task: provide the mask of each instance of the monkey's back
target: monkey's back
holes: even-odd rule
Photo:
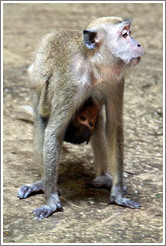
[[[33,64],[33,70],[30,72],[33,74],[34,72],[36,82],[39,83],[39,81],[44,82],[50,78],[55,71],[56,70],[60,70],[58,71],[64,73],[66,69],[66,67],[64,69],[64,64],[66,66],[66,62],[70,62],[71,60],[71,55],[72,53],[72,57],[77,51],[78,53],[78,45],[79,39],[81,35],[79,31],[75,30],[63,29],[49,33],[44,36],[39,44]],[[34,82],[34,76],[32,74],[31,78],[33,77],[32,82]],[[39,77],[37,79],[36,76],[38,73]]]
[[[62,91],[65,95],[65,91],[68,91],[68,97],[74,98],[73,97],[76,92],[73,87],[78,88],[79,79],[76,73],[75,74],[77,64],[81,61],[80,49],[81,41],[81,33],[76,30],[62,29],[60,30],[49,33],[44,36],[39,44],[34,61],[29,71],[31,82],[37,94],[40,99],[39,106],[42,110],[40,112],[43,117],[49,116],[51,108],[51,102],[52,98],[55,98],[55,94],[58,94],[58,99],[63,98],[63,95],[60,94]],[[71,77],[73,82],[72,89],[71,88]],[[63,86],[63,92],[61,89]],[[67,97],[66,100],[70,100]]]

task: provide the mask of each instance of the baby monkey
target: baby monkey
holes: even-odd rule
[[[88,98],[81,108],[79,108],[74,116],[70,122],[66,130],[64,138],[64,141],[69,142],[75,144],[80,144],[84,142],[88,143],[93,133],[94,133],[96,120],[98,112],[99,111],[98,104],[94,102],[91,97],[89,98]]]

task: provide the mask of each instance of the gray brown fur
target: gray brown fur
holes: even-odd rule
[[[97,186],[104,185],[110,186],[112,184],[110,195],[110,203],[114,203],[123,206],[134,208],[140,208],[139,204],[123,197],[123,102],[124,78],[128,69],[137,64],[143,52],[142,48],[139,43],[130,37],[130,21],[117,17],[104,17],[93,21],[87,27],[83,36],[83,31],[61,30],[49,34],[44,37],[41,42],[34,61],[29,70],[31,79],[36,92],[35,117],[35,132],[34,141],[36,161],[40,162],[44,168],[42,183],[41,188],[45,191],[46,204],[34,211],[36,217],[41,218],[48,217],[54,212],[62,209],[57,190],[58,164],[65,131],[71,119],[77,110],[85,101],[90,96],[97,101],[100,108],[95,128],[95,132],[91,139],[92,151],[93,149],[96,172],[96,178],[92,183]],[[33,190],[27,186],[23,186],[18,193],[19,198],[26,198]],[[106,123],[104,122],[102,110],[105,106],[106,118]],[[47,124],[42,121],[40,117],[49,117]],[[107,172],[107,164],[110,166],[112,181],[110,176]],[[41,182],[40,180],[37,187],[39,191]],[[24,189],[26,189],[26,196],[24,190]]]

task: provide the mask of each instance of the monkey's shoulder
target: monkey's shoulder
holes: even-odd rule
[[[59,29],[61,30],[56,30],[49,33],[44,36],[39,44],[36,54],[36,60],[40,65],[41,66],[39,67],[44,66],[43,71],[46,70],[50,70],[50,67],[54,68],[58,68],[60,69],[69,61],[70,61],[72,54],[80,53],[79,52],[79,45],[81,34],[80,32],[76,30],[66,29]]]
[[[68,44],[72,43],[76,43],[77,41],[81,36],[81,35],[80,31],[71,29],[57,29],[59,30],[55,30],[49,33],[44,36],[43,37],[41,41],[42,44],[48,46],[52,46],[52,47],[57,49],[58,47],[62,47],[62,46],[66,47]]]

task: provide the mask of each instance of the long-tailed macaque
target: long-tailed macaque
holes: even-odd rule
[[[96,179],[92,182],[97,184],[106,185],[111,182],[111,178],[107,171],[107,164],[109,164],[112,178],[109,203],[112,203],[131,208],[140,208],[139,204],[124,197],[123,190],[123,104],[124,78],[128,70],[140,61],[140,57],[143,53],[143,49],[139,43],[131,37],[131,33],[130,29],[131,23],[129,19],[123,19],[119,17],[102,17],[91,22],[83,31],[61,30],[50,33],[43,38],[40,44],[34,61],[29,70],[30,76],[36,92],[35,109],[35,125],[34,144],[36,161],[43,164],[44,170],[42,180],[35,183],[22,186],[18,193],[18,197],[25,198],[34,191],[43,190],[45,194],[46,201],[44,205],[34,210],[36,218],[44,218],[49,216],[56,211],[63,209],[57,191],[58,165],[60,154],[65,132],[69,123],[79,107],[90,97],[98,102],[99,109],[94,132],[90,140],[94,156],[96,172]],[[106,121],[103,118],[103,107],[105,107]]]

